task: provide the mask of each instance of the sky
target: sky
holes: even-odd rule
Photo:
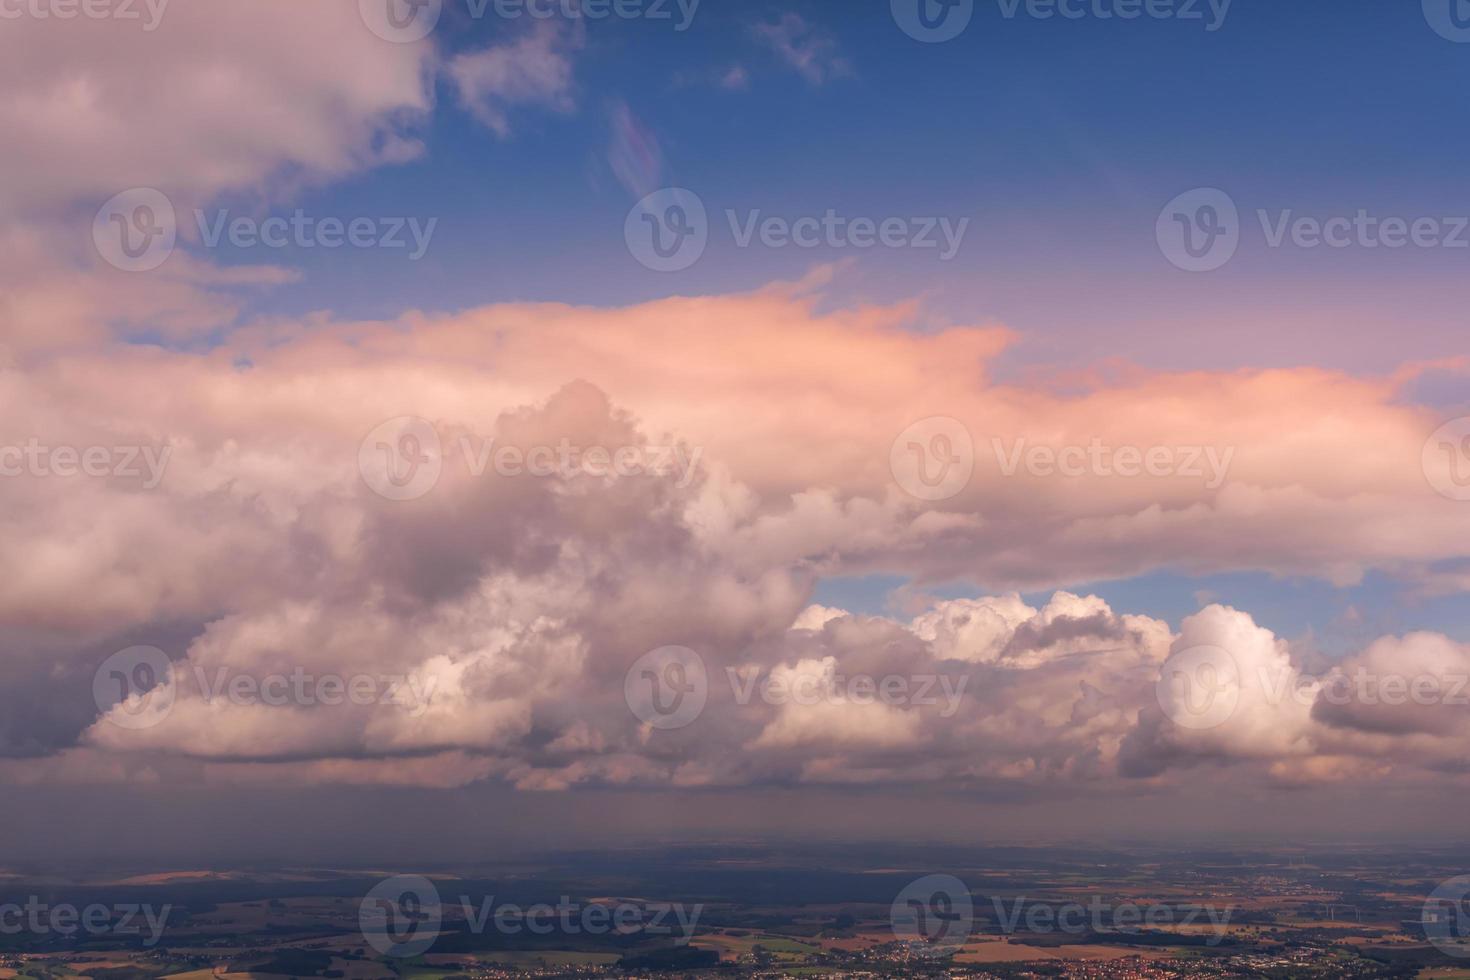
[[[900,33],[885,3],[771,7],[704,3],[683,32],[671,4],[671,21],[609,19],[549,49],[567,57],[566,86],[542,106],[505,112],[508,137],[453,109],[453,83],[436,85],[439,111],[419,131],[427,151],[411,163],[328,187],[302,202],[346,214],[388,197],[405,212],[441,216],[438,246],[416,267],[386,255],[371,266],[290,256],[313,274],[267,298],[265,308],[299,315],[325,306],[349,315],[390,316],[406,308],[451,310],[497,300],[624,304],[670,295],[724,293],[798,275],[812,264],[852,257],[850,250],[737,249],[723,220],[704,261],[672,277],[617,259],[630,192],[614,171],[621,121],[631,118],[659,152],[640,178],[650,187],[689,186],[720,214],[727,208],[791,216],[832,208],[855,215],[944,215],[971,218],[963,252],[945,263],[922,251],[858,255],[863,272],[838,288],[833,301],[895,302],[922,295],[932,323],[995,319],[1025,334],[1012,362],[1081,365],[1110,356],[1170,368],[1315,365],[1384,371],[1379,339],[1412,307],[1417,328],[1395,345],[1396,359],[1437,357],[1458,349],[1461,257],[1452,250],[1376,255],[1367,250],[1270,250],[1257,229],[1230,267],[1203,281],[1160,263],[1152,222],[1164,202],[1190,187],[1221,186],[1244,208],[1325,216],[1367,208],[1386,217],[1454,214],[1466,145],[1454,125],[1464,50],[1434,33],[1414,5],[1355,3],[1230,4],[1220,28],[1202,0],[1202,19],[1070,20],[1014,17],[994,0],[978,5],[967,31],[949,42],[922,45]],[[509,32],[502,21],[470,18],[462,0],[449,4],[437,36],[450,51],[472,50]],[[798,50],[814,52],[808,74],[787,63],[755,29],[799,17]]]
[[[1470,75],[1470,14],[1460,1],[1056,0],[726,3],[719,0],[260,0],[238,7],[195,0],[0,0],[0,418],[0,786],[19,817],[8,857],[39,850],[158,862],[350,856],[429,808],[458,829],[425,859],[517,839],[550,847],[672,834],[913,836],[916,807],[984,836],[1061,832],[1084,801],[1101,836],[1450,835],[1470,777],[1470,365],[1463,342],[1470,236],[1459,94]]]

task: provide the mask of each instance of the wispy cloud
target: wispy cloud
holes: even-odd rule
[[[733,91],[746,89],[749,85],[749,75],[744,67],[738,64],[733,66],[720,77],[720,88]]]
[[[799,14],[787,12],[773,23],[759,23],[753,29],[756,37],[772,49],[791,67],[814,85],[853,73],[851,65],[840,53],[837,42],[808,23]]]
[[[737,62],[724,67],[715,67],[694,72],[677,72],[673,77],[673,83],[677,88],[711,86],[727,91],[744,91],[749,88],[750,78],[749,73],[745,66]]]
[[[642,197],[659,186],[663,178],[663,155],[658,139],[652,130],[634,115],[626,103],[619,102],[613,108],[611,118],[612,137],[608,152],[608,162],[614,174],[622,186],[637,197]]]
[[[522,106],[538,106],[561,112],[570,112],[576,108],[571,54],[583,46],[584,33],[579,24],[570,26],[558,22],[544,21],[515,41],[456,56],[449,62],[447,70],[457,89],[461,103],[472,115],[502,137],[510,135],[510,109]]]

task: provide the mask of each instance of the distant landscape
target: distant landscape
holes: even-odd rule
[[[198,869],[69,880],[10,871],[0,906],[0,977],[30,980],[124,980],[317,977],[350,980],[462,980],[466,978],[616,976],[863,977],[906,976],[1041,977],[1470,977],[1470,944],[1447,945],[1425,930],[1425,901],[1452,861],[1464,866],[1466,854],[1367,847],[1296,848],[1268,854],[1216,850],[1184,855],[1143,848],[1085,851],[1064,845],[974,849],[837,845],[795,851],[729,843],[546,856],[450,869]],[[900,900],[914,883],[949,875],[969,888],[915,933]],[[107,908],[115,930],[77,929],[66,936],[56,910]],[[431,883],[434,899],[403,893],[380,908],[371,896],[420,877]],[[44,928],[13,929],[27,912]]]

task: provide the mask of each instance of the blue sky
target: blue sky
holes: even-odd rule
[[[1281,636],[1309,644],[1334,659],[1357,651],[1369,640],[1413,630],[1432,630],[1463,640],[1470,636],[1470,604],[1461,596],[1418,597],[1406,594],[1402,584],[1375,572],[1355,587],[1337,587],[1318,579],[1302,577],[1282,578],[1263,573],[1244,572],[1198,577],[1157,572],[1129,579],[1078,583],[1070,591],[1099,595],[1114,608],[1153,616],[1175,624],[1212,602],[1250,611],[1256,621]],[[862,613],[889,615],[900,614],[902,598],[914,592],[948,599],[974,595],[974,587],[961,583],[920,586],[901,576],[876,575],[827,578],[818,584],[813,601]],[[1051,592],[1022,593],[1029,605],[1044,606]]]
[[[1255,234],[1232,265],[1211,278],[1182,274],[1160,259],[1151,231],[1162,203],[1187,188],[1219,185],[1247,211],[1290,208],[1296,213],[1452,214],[1465,209],[1459,187],[1469,143],[1455,127],[1469,51],[1434,34],[1414,4],[1237,2],[1213,33],[1200,21],[1007,18],[995,0],[979,4],[968,30],[951,42],[923,45],[898,32],[886,4],[808,3],[789,6],[701,4],[688,31],[676,32],[668,21],[592,21],[574,66],[575,107],[569,111],[511,110],[509,135],[495,134],[463,111],[442,82],[418,161],[379,169],[292,200],[289,206],[333,214],[400,214],[440,218],[430,254],[412,265],[399,254],[280,254],[304,279],[260,298],[261,311],[293,314],[330,307],[343,316],[391,316],[406,308],[453,310],[510,299],[620,305],[666,295],[726,292],[800,275],[841,250],[734,248],[723,210],[792,216],[833,208],[852,215],[949,215],[971,219],[964,250],[948,263],[924,252],[862,253],[841,288],[853,300],[897,300],[922,294],[933,322],[1002,321],[1023,333],[1015,364],[1090,362],[1102,354],[1169,368],[1307,362],[1367,371],[1385,366],[1383,335],[1412,306],[1417,330],[1393,342],[1395,357],[1439,355],[1459,337],[1466,252],[1271,252]],[[608,167],[613,113],[624,104],[663,150],[662,183],[691,187],[711,208],[713,242],[697,266],[674,274],[645,271],[622,248],[621,229],[632,198]],[[794,10],[846,67],[809,82],[756,37],[754,28]],[[473,20],[452,0],[439,29],[441,46],[466,50],[516,37],[530,21]],[[747,72],[748,87],[730,92],[716,83],[734,65]]]

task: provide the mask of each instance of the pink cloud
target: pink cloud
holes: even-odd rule
[[[9,477],[0,621],[44,650],[95,650],[116,638],[193,624],[171,652],[175,701],[165,721],[140,731],[100,718],[85,727],[86,760],[134,760],[67,771],[257,777],[279,769],[306,779],[453,784],[492,777],[543,790],[593,782],[719,785],[769,781],[1090,781],[1209,765],[1243,767],[1273,781],[1314,780],[1360,771],[1329,760],[1361,756],[1394,775],[1431,772],[1452,756],[1459,728],[1248,698],[1238,725],[1202,735],[1166,729],[1154,688],[1169,650],[1200,636],[1289,675],[1305,673],[1292,650],[1241,612],[1211,607],[1173,634],[1170,625],[1063,592],[1039,610],[1009,596],[928,602],[910,622],[807,609],[815,576],[871,571],[969,579],[980,593],[1163,570],[1257,569],[1350,581],[1371,567],[1411,579],[1460,548],[1470,513],[1429,488],[1419,457],[1434,417],[1398,399],[1404,377],[1362,378],[1315,370],[1167,373],[1131,371],[1071,390],[993,382],[990,367],[1013,337],[995,324],[916,334],[910,305],[818,312],[822,277],[745,294],[676,298],[613,310],[519,303],[391,323],[274,323],[236,333],[219,349],[193,353],[108,345],[23,353],[0,377],[0,403],[14,431],[47,446],[149,446],[170,451],[161,478]],[[623,674],[642,653],[671,643],[699,650],[717,681],[729,670],[826,680],[857,673],[969,677],[974,700],[952,715],[826,703],[817,714],[778,704],[715,702],[688,731],[650,733],[622,701]],[[1235,451],[1220,486],[1195,476],[1007,473],[987,443],[1023,438],[1040,445],[1219,446]],[[201,678],[285,673],[298,667],[319,674],[394,676],[433,695],[421,712],[377,705],[244,705],[209,697]],[[939,414],[964,423],[977,450],[970,484],[932,503],[905,492],[890,465],[894,438],[915,420]],[[411,500],[388,500],[371,490],[363,440],[389,418],[422,418],[440,445],[438,481]],[[637,475],[535,476],[484,470],[495,450],[564,444],[667,452],[691,470]],[[1462,655],[1447,639],[1404,639],[1433,663],[1454,665]],[[66,674],[83,677],[96,665],[70,653]]]

